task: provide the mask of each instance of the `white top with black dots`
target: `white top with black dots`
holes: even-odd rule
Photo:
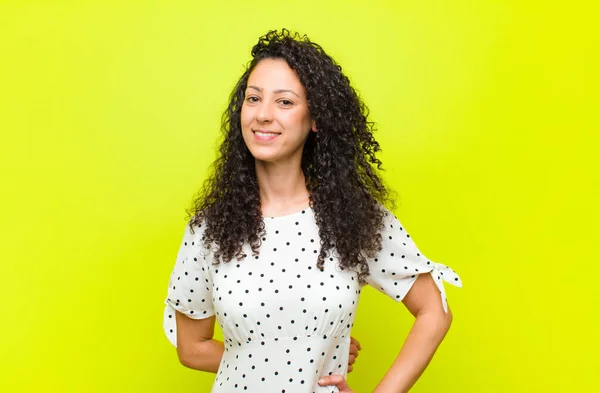
[[[335,386],[320,387],[317,382],[320,377],[333,374],[346,375],[351,331],[362,286],[353,272],[339,269],[335,255],[326,259],[324,270],[320,271],[316,266],[320,240],[313,210],[308,208],[299,212],[284,216],[264,219],[266,233],[259,256],[254,257],[248,244],[243,249],[247,256],[244,260],[212,265],[212,255],[202,247],[203,226],[194,228],[193,235],[187,224],[169,284],[164,315],[164,330],[171,343],[177,345],[175,309],[193,319],[205,318],[215,315],[224,335],[225,350],[211,392],[216,393],[243,391],[267,393],[321,393],[338,391]],[[397,301],[401,301],[414,283],[418,274],[430,273],[440,292],[443,308],[447,310],[443,280],[457,286],[462,286],[460,279],[452,269],[429,260],[422,254],[396,217],[386,208],[385,227],[382,233],[382,249],[375,258],[368,260],[371,275],[366,279],[368,284]]]

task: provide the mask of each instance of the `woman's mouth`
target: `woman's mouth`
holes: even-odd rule
[[[253,133],[258,141],[270,141],[276,139],[282,133],[271,132],[265,131],[253,130]]]

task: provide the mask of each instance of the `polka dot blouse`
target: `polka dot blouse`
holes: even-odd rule
[[[320,241],[313,210],[308,208],[296,213],[279,217],[265,217],[266,235],[263,239],[260,256],[254,257],[248,244],[243,247],[247,256],[244,260],[212,265],[212,256],[202,246],[203,227],[196,227],[193,235],[187,224],[169,284],[164,315],[164,330],[171,343],[177,345],[175,309],[193,319],[207,318],[214,315],[223,332],[225,349],[211,392],[216,393],[243,391],[269,393],[321,393],[338,391],[335,386],[320,387],[317,382],[320,377],[333,374],[346,375],[351,332],[362,287],[354,273],[338,268],[335,257],[326,259],[324,272],[316,267]],[[461,287],[461,280],[451,268],[429,260],[422,254],[396,217],[387,209],[382,244],[383,248],[375,258],[369,259],[370,275],[367,279],[368,284],[397,301],[401,301],[414,283],[418,274],[430,273],[440,292],[440,299],[447,312],[445,291],[442,281]]]

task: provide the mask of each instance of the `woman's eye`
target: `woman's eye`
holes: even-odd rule
[[[287,100],[282,100],[279,102],[286,106],[292,105],[293,103],[291,101]]]
[[[258,101],[258,98],[254,96],[249,96],[251,97],[247,97],[246,100],[252,103],[256,102],[257,99]]]

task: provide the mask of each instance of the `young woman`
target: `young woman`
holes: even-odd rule
[[[452,315],[448,307],[442,280],[461,287],[460,279],[451,268],[426,259],[388,206],[393,207],[394,203],[378,174],[382,162],[374,154],[381,149],[373,136],[373,123],[367,120],[368,111],[335,61],[317,44],[284,29],[264,34],[252,50],[252,59],[233,92],[222,122],[224,138],[211,175],[193,205],[170,280],[163,324],[169,340],[176,346],[179,359],[187,367],[216,373],[212,393],[244,391],[270,393],[352,392],[345,380],[349,364],[353,364],[357,345],[350,336],[361,289],[368,284],[404,305],[417,318],[396,360],[375,390],[379,393],[408,391],[425,369],[450,326]],[[213,339],[215,320],[223,331],[224,342]]]

